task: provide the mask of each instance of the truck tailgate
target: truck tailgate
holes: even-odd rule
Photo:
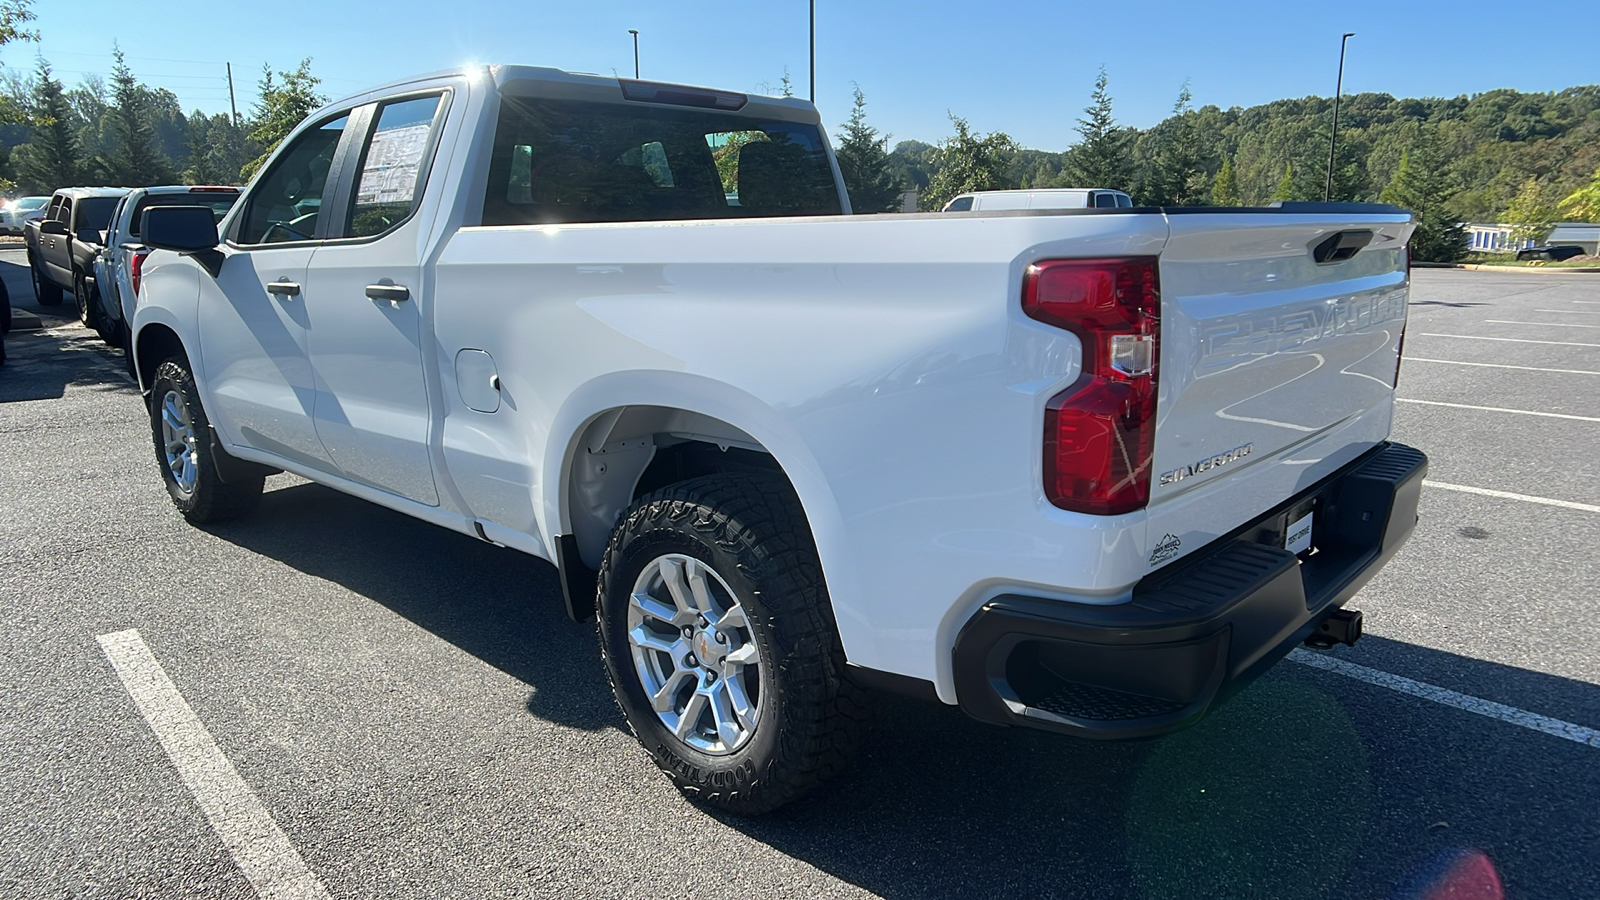
[[[1163,564],[1242,524],[1335,470],[1387,437],[1408,292],[1406,244],[1413,226],[1405,213],[1299,213],[1263,209],[1255,212],[1203,212],[1170,216],[1170,237],[1160,257],[1161,335],[1157,420],[1149,510],[1151,565]]]

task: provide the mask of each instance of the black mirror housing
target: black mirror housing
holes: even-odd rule
[[[45,219],[40,222],[39,230],[41,234],[62,235],[67,235],[68,231],[65,223],[52,219]]]
[[[216,220],[212,209],[202,206],[151,206],[142,213],[140,238],[146,246],[186,253],[195,253],[215,249],[219,242]]]

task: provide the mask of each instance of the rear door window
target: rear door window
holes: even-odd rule
[[[374,117],[375,125],[363,149],[345,237],[371,237],[387,232],[409,217],[414,209],[426,176],[426,163],[442,95],[435,95],[392,101],[380,105]]]
[[[822,136],[815,126],[748,115],[622,103],[608,104],[507,97],[502,103],[485,194],[483,225],[501,225],[839,214],[842,210]]]

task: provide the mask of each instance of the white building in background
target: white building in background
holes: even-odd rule
[[[1469,223],[1464,225],[1469,237],[1469,249],[1478,252],[1508,252],[1534,245],[1532,241],[1524,241],[1521,247],[1513,247],[1510,234],[1514,226],[1507,224],[1481,224]],[[1590,255],[1600,254],[1600,224],[1588,223],[1558,223],[1546,241],[1545,245],[1573,245],[1582,247]]]

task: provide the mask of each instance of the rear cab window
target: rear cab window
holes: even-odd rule
[[[483,225],[507,225],[842,214],[842,207],[821,134],[817,126],[750,115],[627,103],[606,103],[505,96],[502,102],[485,193]]]

